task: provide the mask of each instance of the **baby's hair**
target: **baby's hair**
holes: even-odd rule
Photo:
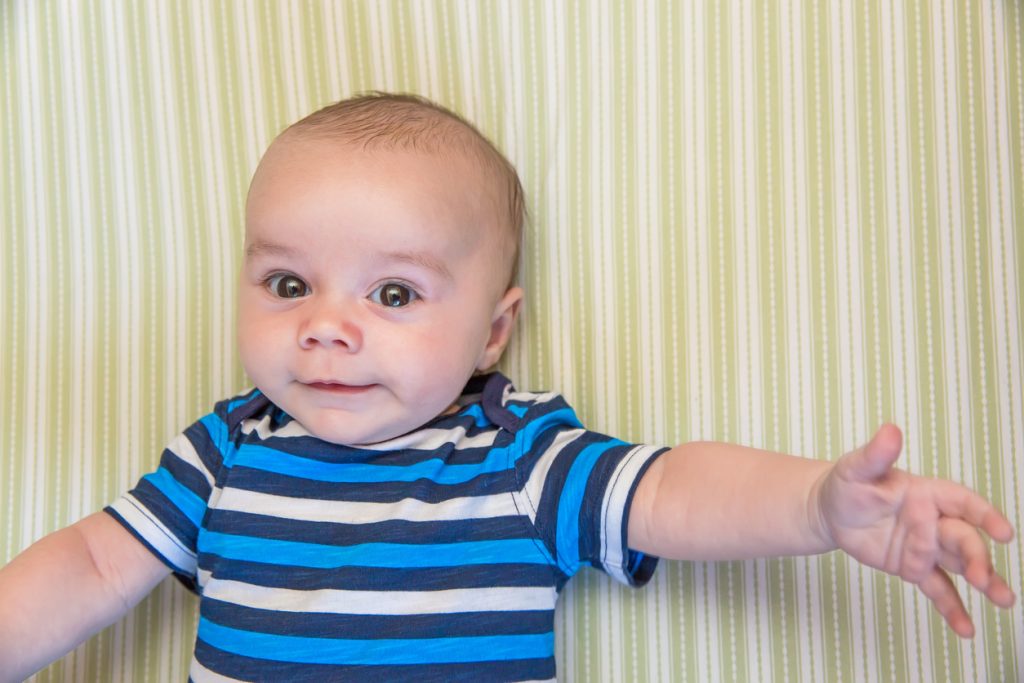
[[[513,246],[508,287],[512,286],[517,276],[520,246],[526,215],[524,192],[515,168],[487,137],[462,116],[421,96],[369,91],[324,107],[289,126],[281,136],[320,137],[339,139],[371,149],[377,148],[411,150],[432,154],[466,154],[478,161],[495,180],[499,205],[505,207],[507,223]]]

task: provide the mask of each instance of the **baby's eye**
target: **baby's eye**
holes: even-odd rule
[[[309,294],[309,287],[303,280],[296,276],[291,274],[278,274],[270,277],[265,281],[265,285],[270,292],[275,296],[285,299],[291,299],[303,297]]]
[[[387,283],[375,289],[371,294],[369,298],[373,301],[385,307],[394,308],[404,307],[420,298],[418,294],[408,286],[398,283]]]

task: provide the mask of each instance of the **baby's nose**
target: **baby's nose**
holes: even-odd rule
[[[317,307],[299,332],[299,345],[305,349],[312,349],[318,346],[329,348],[343,348],[351,352],[356,352],[361,348],[363,341],[363,335],[360,326],[355,322],[353,312],[340,306],[329,306],[323,305]]]

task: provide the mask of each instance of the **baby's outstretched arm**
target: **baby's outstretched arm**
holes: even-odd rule
[[[0,571],[0,682],[19,681],[68,652],[96,632],[117,620],[169,574],[169,569],[109,515],[99,512],[43,538],[16,557]]]
[[[812,554],[840,548],[863,564],[894,574],[918,586],[958,635],[973,636],[973,625],[947,572],[961,574],[996,605],[1009,608],[1016,599],[1004,579],[995,572],[982,532],[998,542],[1008,542],[1014,534],[1009,521],[981,496],[953,482],[921,477],[893,467],[901,448],[902,438],[898,429],[887,424],[869,443],[831,463],[718,443],[694,443],[682,445],[659,458],[641,480],[631,507],[628,532],[630,547],[667,558],[713,560]]]

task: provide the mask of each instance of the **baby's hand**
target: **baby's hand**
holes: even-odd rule
[[[1012,606],[1016,597],[1003,578],[995,572],[987,546],[979,530],[997,542],[1006,543],[1013,537],[1013,528],[1008,520],[989,502],[971,490],[947,480],[924,478],[893,467],[903,445],[901,432],[894,425],[884,425],[868,444],[841,457],[821,480],[816,499],[823,527],[835,545],[863,564],[895,575],[918,586],[956,633],[965,638],[974,636],[973,624],[948,573],[961,574],[993,603],[1003,608]]]

